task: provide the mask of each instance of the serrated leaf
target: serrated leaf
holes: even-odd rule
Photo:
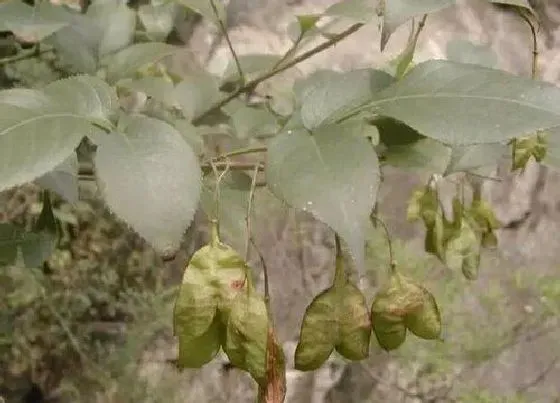
[[[66,111],[59,104],[42,92],[35,90],[18,90],[0,90],[0,114],[3,118],[0,122],[0,189],[4,189],[34,180],[48,172],[61,163],[72,153],[83,137],[93,131],[93,127],[86,118]]]
[[[332,71],[313,74],[300,84],[302,88],[300,93],[301,111],[301,116],[303,123],[307,129],[312,130],[323,124],[333,123],[347,112],[369,100],[376,92],[392,83],[393,79],[389,74],[378,70],[363,69],[344,73],[339,73]]]
[[[138,16],[149,38],[154,41],[164,41],[172,30],[177,16],[184,14],[184,10],[179,9],[178,5],[171,2],[156,5],[152,4],[147,4],[141,5],[138,9]]]
[[[63,109],[76,115],[91,119],[109,129],[111,129],[112,125],[109,119],[119,106],[117,95],[114,89],[104,81],[96,77],[83,75],[55,81],[44,87],[42,91],[48,95],[59,104]]]
[[[338,2],[329,7],[325,10],[324,15],[330,16],[343,17],[350,19],[357,22],[364,23],[364,24],[370,21],[376,14],[376,8],[371,0],[347,0]]]
[[[483,167],[495,167],[508,152],[509,148],[506,144],[496,143],[495,144],[491,144],[464,146],[456,146],[451,148],[451,152],[449,162],[445,170],[444,175],[446,175],[457,172],[470,172]]]
[[[280,126],[274,114],[262,106],[244,106],[237,109],[232,113],[230,115],[235,132],[238,138],[242,139],[251,138],[265,138],[274,136],[280,128]]]
[[[232,303],[228,318],[226,336],[226,340],[224,346],[224,350],[233,365],[248,372],[258,384],[266,384],[267,360],[267,350],[269,323],[267,308],[263,298],[252,293],[243,292],[238,295]]]
[[[68,25],[68,12],[61,7],[57,7],[47,2],[41,2],[35,6],[31,6],[19,1],[8,1],[0,4],[0,31],[9,31],[13,32],[15,36],[26,42],[33,43],[38,42],[58,31]]]
[[[414,128],[426,136],[450,145],[462,145],[496,143],[559,124],[560,120],[560,88],[547,83],[515,76],[505,72],[474,65],[462,64],[441,60],[432,60],[417,65],[401,80],[376,94],[375,99],[364,109],[373,111],[379,114],[392,117]]]
[[[450,158],[451,152],[450,148],[438,142],[428,138],[423,138],[413,143],[405,145],[396,145],[386,148],[383,152],[384,162],[389,165],[401,168],[418,170],[416,169],[420,169],[428,171],[432,173],[443,173],[445,170]]]
[[[147,42],[145,43],[137,43],[125,48],[114,54],[110,55],[103,60],[107,67],[107,79],[111,82],[115,82],[123,78],[127,78],[131,76],[141,68],[149,64],[157,62],[165,57],[173,54],[180,49],[174,46],[159,42]]]
[[[378,160],[372,146],[366,138],[358,136],[344,136],[337,124],[323,128],[312,135],[304,130],[288,131],[277,136],[270,142],[267,155],[267,185],[275,195],[294,207],[310,212],[318,219],[327,224],[344,239],[359,270],[363,267],[364,261],[365,223],[375,203],[380,180]],[[352,155],[351,160],[344,157]]]
[[[209,74],[204,73],[200,73],[187,76],[178,84],[173,91],[173,96],[180,106],[184,116],[187,120],[191,120],[208,109],[220,99],[220,94],[218,80]]]
[[[125,123],[124,134],[117,133],[104,137],[98,146],[95,161],[97,176],[102,192],[109,207],[117,216],[121,218],[165,256],[173,255],[180,246],[183,234],[192,221],[199,200],[201,188],[201,169],[196,155],[175,128],[165,122],[135,114]]]
[[[383,23],[381,39],[381,51],[383,51],[390,37],[398,27],[410,19],[421,15],[435,12],[455,4],[455,0],[425,0],[421,1],[413,0],[383,0]]]
[[[447,43],[446,52],[448,60],[459,63],[475,64],[490,68],[495,68],[498,63],[498,57],[491,47],[482,45],[477,45],[467,40],[461,39],[453,39]]]
[[[96,22],[98,26],[102,29],[103,33],[98,46],[98,54],[100,57],[115,52],[128,46],[133,42],[136,25],[136,14],[125,2],[105,0],[96,0],[88,9],[86,15]]]
[[[227,15],[225,7],[222,1],[218,0],[212,0],[218,12],[217,17],[213,9],[210,0],[172,0],[175,2],[189,8],[194,11],[200,14],[204,18],[210,21],[214,24],[219,25],[219,21],[221,21],[227,25]]]
[[[73,14],[69,20],[69,25],[58,31],[53,35],[47,38],[46,42],[54,47],[57,56],[65,67],[71,72],[93,74],[97,71],[98,63],[97,49],[103,33],[102,29],[96,25],[94,21],[81,14]]]
[[[59,195],[67,201],[72,204],[76,203],[79,198],[78,185],[78,161],[76,153],[74,151],[70,156],[59,165],[55,167],[52,171],[42,176],[35,181],[38,185],[45,189],[51,190]]]

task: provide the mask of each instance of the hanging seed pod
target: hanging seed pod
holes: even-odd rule
[[[372,312],[371,319],[373,331],[379,344],[384,350],[389,351],[396,349],[402,345],[406,338],[406,328],[403,317],[394,315]]]
[[[246,291],[246,277],[247,267],[245,263],[234,250],[220,241],[217,232],[217,225],[215,222],[212,228],[212,242],[195,252],[184,273],[180,291],[175,303],[174,312],[174,334],[179,338],[179,366],[183,368],[197,368],[211,361],[216,355],[219,350],[231,301],[239,294]]]
[[[236,367],[246,371],[260,384],[266,383],[267,363],[267,347],[269,324],[268,312],[263,298],[252,293],[245,292],[237,296],[231,306],[227,324],[226,338],[223,347],[231,363]]]
[[[406,327],[414,334],[418,337],[428,340],[439,339],[441,334],[442,329],[440,312],[435,299],[429,291],[422,287],[424,297],[423,306],[416,311],[407,315],[404,320]]]
[[[295,353],[295,368],[302,371],[308,371],[317,369],[325,362],[334,350],[344,357],[350,360],[360,360],[366,358],[369,354],[369,345],[371,334],[371,327],[368,309],[365,298],[359,288],[349,282],[344,271],[344,260],[339,252],[336,259],[335,276],[332,286],[317,296],[311,303],[306,310],[302,324],[299,341]]]
[[[361,360],[367,358],[369,354],[369,347],[371,335],[371,325],[369,312],[365,297],[358,287],[351,283],[347,283],[337,292],[337,297],[339,301],[339,308],[337,314],[339,321],[339,336],[335,348],[338,353],[349,360]]]
[[[336,309],[336,299],[330,288],[317,295],[306,309],[303,320],[300,333],[299,341],[295,352],[294,365],[297,370],[304,371],[311,371],[319,368],[329,357],[334,349],[337,339],[337,329],[333,324],[336,320],[334,313]]]
[[[461,229],[456,235],[447,242],[445,253],[445,263],[450,270],[461,270],[467,279],[475,279],[478,273],[478,269],[480,262],[480,239],[469,224],[464,220]]]

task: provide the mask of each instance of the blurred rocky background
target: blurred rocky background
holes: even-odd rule
[[[409,339],[401,350],[390,354],[380,351],[373,340],[370,358],[360,363],[350,363],[333,356],[323,368],[313,373],[301,373],[289,368],[287,403],[316,403],[409,402],[560,403],[560,266],[560,179],[557,171],[531,162],[523,173],[510,174],[505,160],[485,186],[485,193],[505,227],[499,233],[499,250],[484,256],[479,279],[469,283],[457,273],[450,273],[423,252],[422,227],[406,222],[406,203],[414,189],[428,178],[406,170],[384,169],[385,185],[381,188],[380,213],[395,238],[395,252],[406,273],[426,283],[441,304],[446,336],[443,344]],[[177,352],[171,331],[173,295],[189,256],[207,240],[205,216],[201,211],[186,236],[183,250],[173,262],[163,263],[143,241],[108,214],[92,182],[82,183],[83,199],[74,208],[59,200],[56,205],[59,216],[65,223],[64,237],[59,249],[42,269],[30,272],[13,267],[0,272],[0,394],[9,402],[240,402],[253,402],[256,394],[248,377],[229,367],[223,357],[199,370],[177,372],[172,364]],[[306,214],[271,205],[262,207],[264,219],[255,223],[255,238],[270,272],[272,304],[277,328],[290,364],[305,307],[331,280],[334,259],[332,234]],[[499,67],[518,75],[530,75],[532,53],[530,30],[516,14],[482,0],[457,0],[457,6],[429,16],[420,40],[415,61],[446,57],[448,43],[460,38],[491,47],[497,55]],[[227,3],[229,35],[238,54],[259,53],[282,54],[291,45],[285,31],[296,15],[320,12],[338,0],[231,0]],[[386,51],[379,51],[380,23],[375,20],[335,46],[266,84],[278,88],[317,69],[343,70],[381,66],[401,52],[410,32],[404,25],[391,37]],[[185,52],[173,63],[184,72],[201,65],[220,75],[232,59],[225,42],[212,27],[193,16],[177,30],[175,41],[185,46]],[[542,79],[558,84],[560,75],[560,2],[541,0],[537,5],[543,21],[539,34],[539,74]],[[29,185],[0,194],[0,221],[26,222],[39,213],[38,188]],[[368,274],[373,291],[387,264],[387,250],[382,232],[372,231],[368,241]],[[253,265],[258,269],[262,266],[256,258]]]

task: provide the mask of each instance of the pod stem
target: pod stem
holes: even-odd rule
[[[336,254],[335,273],[334,278],[333,285],[337,286],[341,286],[345,284],[348,280],[344,265],[344,258],[342,249],[339,235],[335,231],[335,244]]]

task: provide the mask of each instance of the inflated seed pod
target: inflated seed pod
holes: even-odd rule
[[[361,360],[368,357],[371,334],[371,326],[370,315],[365,297],[357,286],[348,282],[338,291],[339,307],[337,311],[339,330],[339,335],[335,348],[338,353],[349,360]]]
[[[217,231],[217,224],[213,224],[212,231],[212,239],[210,243],[196,251],[184,272],[183,279],[174,309],[174,334],[179,338],[179,366],[191,368],[199,367],[212,360],[219,350],[225,329],[225,323],[231,302],[238,294],[247,292],[246,279],[247,266],[237,253],[230,247],[222,243],[219,239]]]
[[[405,326],[414,334],[418,337],[428,340],[438,339],[440,338],[442,329],[440,312],[435,299],[429,291],[422,287],[424,298],[422,306],[416,311],[405,316],[404,321]]]
[[[228,318],[225,342],[223,348],[231,363],[236,367],[246,371],[260,384],[266,382],[267,366],[267,345],[269,325],[269,320],[266,305],[262,297],[253,293],[245,293],[238,295],[232,303]]]
[[[311,371],[319,368],[329,357],[333,351],[337,341],[338,333],[337,326],[334,325],[336,318],[334,314],[337,302],[335,297],[330,288],[318,294],[307,308],[303,318],[298,345],[295,352],[294,365],[297,370],[304,371]]]
[[[372,312],[371,319],[373,331],[379,344],[384,350],[389,351],[396,349],[402,345],[406,338],[406,334],[407,330],[404,321],[403,317],[394,315]]]

